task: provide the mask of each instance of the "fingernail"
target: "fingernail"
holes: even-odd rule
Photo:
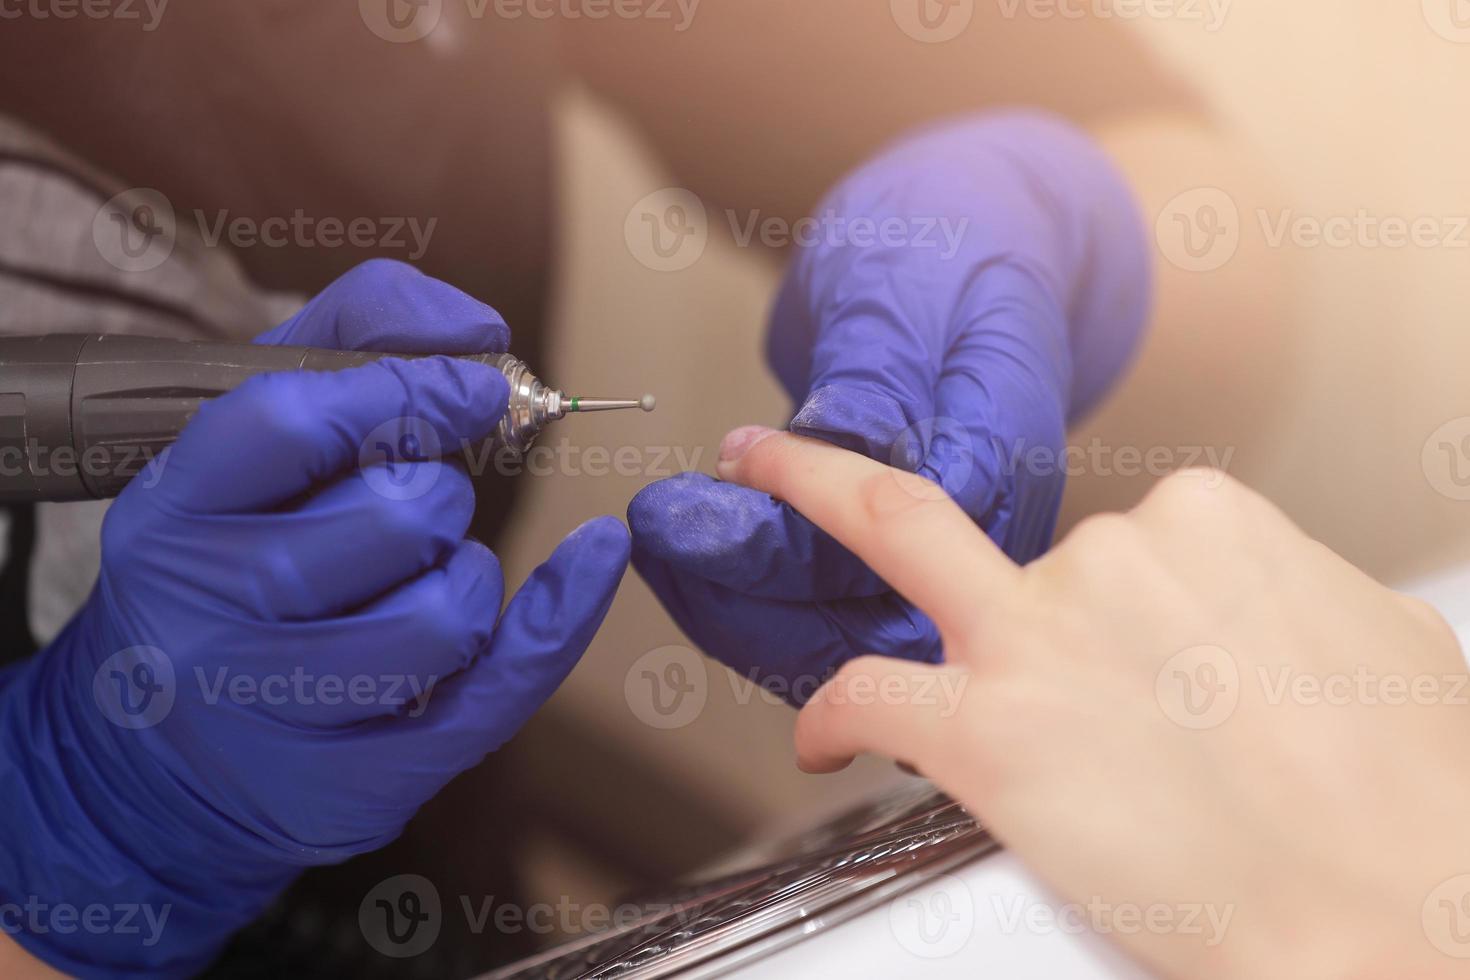
[[[746,426],[732,431],[723,439],[719,453],[719,462],[724,463],[733,463],[739,460],[756,444],[774,434],[775,430],[761,426]]]

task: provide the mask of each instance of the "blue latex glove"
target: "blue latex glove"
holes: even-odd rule
[[[800,407],[790,428],[933,478],[1017,561],[1031,560],[1050,544],[1063,491],[1066,425],[1097,403],[1132,356],[1150,305],[1149,258],[1136,204],[1113,164],[1084,134],[1057,120],[1030,113],[975,118],[928,130],[893,147],[842,182],[816,214],[826,225],[820,242],[800,248],[773,310],[768,349],[775,372]],[[842,663],[860,653],[938,662],[943,656],[935,626],[824,533],[769,496],[687,474],[646,488],[630,506],[635,565],[686,633],[716,659],[800,704]]]
[[[260,377],[203,408],[169,454],[155,487],[136,481],[118,499],[104,524],[102,573],[87,605],[51,646],[0,680],[0,904],[134,906],[133,933],[60,932],[49,918],[3,922],[24,947],[55,967],[84,975],[153,977],[190,974],[203,967],[233,931],[253,918],[305,867],[341,861],[391,842],[423,801],[512,736],[572,670],[607,610],[628,561],[629,537],[618,520],[602,518],[573,533],[502,610],[503,582],[497,559],[484,545],[465,538],[475,499],[461,463],[418,458],[359,466],[359,447],[382,423],[401,417],[420,418],[447,448],[489,435],[507,406],[507,382],[493,369],[448,358],[389,361],[335,374],[282,374]],[[278,343],[414,352],[504,350],[509,330],[494,310],[405,266],[375,261],[347,275],[264,341]]]

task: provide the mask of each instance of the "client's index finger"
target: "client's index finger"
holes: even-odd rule
[[[949,497],[934,482],[819,441],[779,432],[756,442],[739,460],[720,464],[721,477],[757,489],[786,502],[853,551],[892,586],[933,618],[941,628],[961,629],[979,602],[1011,586],[1020,571]]]

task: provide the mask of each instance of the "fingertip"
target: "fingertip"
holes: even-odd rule
[[[856,761],[852,758],[841,760],[832,760],[819,757],[808,759],[798,756],[797,766],[800,771],[809,775],[830,775],[845,771]]]
[[[564,549],[573,550],[577,561],[591,560],[594,565],[612,567],[626,567],[631,557],[632,539],[628,528],[622,521],[610,515],[604,515],[586,522],[569,534],[558,550]]]
[[[855,760],[855,756],[841,753],[834,754],[825,747],[828,737],[818,716],[824,710],[819,696],[811,701],[799,713],[794,737],[798,768],[803,772],[812,775],[825,775],[840,772],[848,768]]]

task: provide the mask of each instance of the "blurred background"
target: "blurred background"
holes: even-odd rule
[[[1470,210],[1470,137],[1458,122],[1470,106],[1470,26],[1457,44],[1432,29],[1431,10],[1412,3],[1235,0],[1217,32],[1196,23],[1137,18],[1124,26],[1186,82],[1253,158],[1253,185],[1226,189],[1239,199],[1241,235],[1290,275],[1275,283],[1281,335],[1248,351],[1280,363],[1231,363],[1259,323],[1213,333],[1188,329],[1203,318],[1175,308],[1160,315],[1183,328],[1153,343],[1166,349],[1072,440],[1080,448],[1149,416],[1169,447],[1213,447],[1231,472],[1271,496],[1309,531],[1388,582],[1407,580],[1470,554],[1470,504],[1440,492],[1449,471],[1426,473],[1422,454],[1432,432],[1470,414],[1470,231],[1455,231]],[[784,424],[790,405],[765,369],[761,351],[765,310],[782,273],[779,257],[739,248],[717,215],[701,260],[677,274],[650,270],[625,246],[624,219],[643,197],[680,182],[621,113],[583,85],[573,85],[555,103],[564,212],[558,231],[563,272],[553,319],[552,359],[561,375],[595,388],[648,387],[663,399],[659,417],[607,424],[634,445],[680,445],[711,471],[720,437],[738,424]],[[817,815],[898,778],[889,766],[869,760],[838,777],[807,778],[793,768],[790,736],[795,716],[711,662],[704,676],[705,706],[685,724],[665,730],[647,724],[649,689],[627,679],[649,652],[687,643],[642,583],[631,576],[589,655],[516,749],[531,781],[599,787],[582,801],[584,820],[611,837],[592,846],[625,855],[651,850],[647,871],[695,861],[726,846]],[[541,480],[510,537],[509,566],[524,573],[575,522],[599,513],[618,513],[645,478]],[[1391,247],[1368,234],[1341,247],[1268,242],[1282,222],[1359,217],[1436,218],[1444,247]],[[624,888],[629,870],[580,850],[589,842],[549,834],[532,850],[534,887],[556,895],[573,879],[589,893]],[[1065,522],[1102,507],[1128,507],[1154,478],[1088,473],[1071,481]],[[1159,256],[1166,275],[1230,277],[1231,269],[1192,273],[1172,269],[1163,242]],[[1229,327],[1233,310],[1226,307],[1208,320]],[[1160,196],[1149,219],[1164,214],[1169,197]],[[1267,231],[1252,207],[1267,208]]]
[[[485,523],[515,584],[574,526],[599,513],[621,514],[641,486],[686,467],[711,471],[721,436],[737,424],[785,424],[791,406],[763,365],[763,323],[786,256],[738,241],[729,216],[804,214],[839,174],[912,125],[943,114],[1021,103],[1050,107],[1092,129],[1133,177],[1157,254],[1160,301],[1148,347],[1116,396],[1072,438],[1079,449],[1100,445],[1115,465],[1084,465],[1070,483],[1063,526],[1094,510],[1131,506],[1159,474],[1125,471],[1120,450],[1161,449],[1174,466],[1214,461],[1276,501],[1308,531],[1382,579],[1400,582],[1470,555],[1470,33],[1464,0],[1199,0],[1146,4],[918,0],[969,17],[952,33],[917,25],[904,1],[697,3],[682,30],[665,21],[469,17],[452,1],[423,38],[390,38],[364,4],[169,9],[156,33],[105,23],[85,34],[53,23],[0,22],[5,113],[46,146],[127,187],[163,187],[178,210],[214,203],[241,214],[419,214],[442,219],[425,267],[503,310],[518,334],[517,347],[555,384],[592,393],[657,392],[657,415],[583,420],[548,435],[554,472],[522,478],[517,499],[489,489]],[[509,747],[426,810],[418,844],[328,888],[347,904],[386,872],[432,868],[488,891],[506,874],[525,902],[605,902],[688,875],[741,846],[799,826],[906,777],[870,760],[837,777],[803,777],[792,765],[793,712],[696,652],[631,572],[601,633],[568,684]],[[252,249],[203,260],[160,289],[219,311],[243,337],[373,251],[295,252]],[[65,619],[65,596],[85,594],[86,526],[51,537],[67,572],[50,572],[48,623]],[[693,235],[674,256],[652,251],[640,231],[678,208]],[[586,448],[635,447],[636,463],[625,473]],[[0,283],[0,306],[35,302],[26,284]],[[131,319],[117,330],[188,333],[186,326]],[[42,515],[42,527],[80,524],[73,510]]]

